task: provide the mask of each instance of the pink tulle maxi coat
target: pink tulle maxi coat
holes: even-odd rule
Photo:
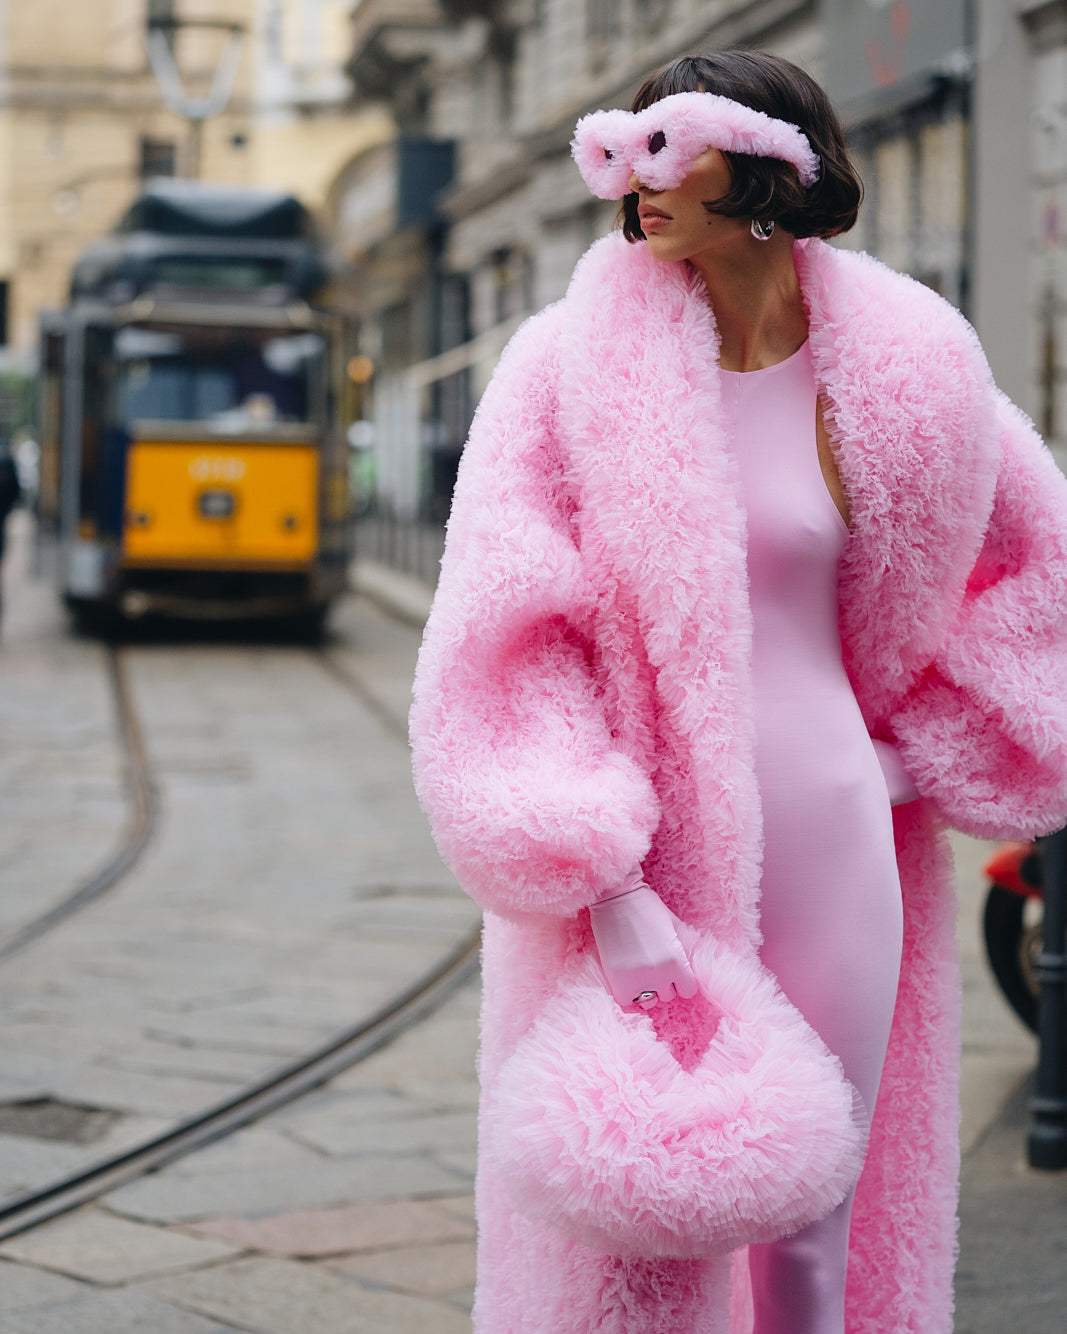
[[[717,332],[700,283],[686,264],[660,264],[616,233],[594,245],[578,266],[566,298],[527,322],[511,342],[480,405],[460,471],[441,579],[418,667],[412,725],[418,791],[445,860],[485,911],[482,1141],[492,1141],[493,1086],[503,1063],[544,1006],[568,957],[592,947],[586,908],[638,864],[679,918],[741,952],[758,950],[761,811],[754,775],[744,517],[721,425]],[[973,331],[941,297],[869,259],[811,240],[795,247],[816,370],[852,519],[841,566],[840,623],[845,661],[871,734],[896,743],[923,798],[894,812],[905,912],[904,961],[892,1037],[854,1213],[848,1292],[848,1334],[950,1334],[958,1167],[957,1082],[960,996],[946,824],[986,838],[1044,833],[1067,819],[1067,487],[1029,423],[996,389]],[[480,1239],[476,1334],[742,1334],[750,1328],[744,1251],[729,1259],[629,1259],[586,1246],[513,1208],[506,1178],[483,1150],[477,1190]]]

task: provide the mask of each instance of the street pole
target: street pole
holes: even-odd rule
[[[1043,1170],[1058,1171],[1067,1169],[1067,828],[1052,835],[1045,841],[1043,855],[1044,906],[1043,947],[1037,961],[1037,975],[1041,990],[1039,1016],[1039,1055],[1035,1094],[1030,1103],[1031,1118],[1027,1144],[1028,1165]]]
[[[204,120],[199,118],[189,118],[189,130],[186,147],[185,171],[184,175],[189,179],[194,180],[199,179]]]
[[[194,179],[199,175],[204,121],[221,113],[229,103],[245,44],[245,33],[242,25],[223,20],[161,19],[149,24],[145,37],[147,54],[165,103],[174,114],[187,120],[189,127],[185,168],[187,176]],[[174,49],[177,33],[184,28],[201,28],[221,30],[225,38],[211,86],[206,96],[192,96],[186,90],[177,62]]]

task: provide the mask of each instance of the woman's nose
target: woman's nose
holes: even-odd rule
[[[645,188],[642,181],[637,176],[635,172],[632,172],[628,181],[628,188],[630,192],[637,193]]]

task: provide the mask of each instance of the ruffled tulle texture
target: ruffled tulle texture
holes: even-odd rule
[[[694,159],[708,147],[753,156],[768,157],[793,164],[803,185],[811,186],[820,174],[820,159],[799,127],[717,94],[686,92],[664,97],[638,113],[616,109],[592,112],[578,121],[571,153],[590,191],[603,199],[619,199],[629,192],[629,178],[634,172],[648,188],[659,191],[675,188],[686,176]]]
[[[681,934],[714,1019],[712,1037],[697,1061],[681,1064],[644,1010],[620,1007],[606,989],[601,971],[591,952],[572,956],[543,1012],[506,1062],[494,1087],[486,1159],[505,1182],[516,1206],[584,1243],[620,1256],[692,1258],[728,1253],[741,1246],[790,1235],[836,1208],[854,1185],[862,1165],[867,1119],[859,1096],[843,1077],[840,1063],[785,997],[756,956],[741,957],[683,928]]]
[[[659,263],[617,234],[598,242],[579,264],[566,299],[531,320],[513,339],[481,401],[460,468],[440,582],[418,667],[412,725],[417,787],[445,860],[487,913],[483,965],[482,1146],[492,1143],[501,1114],[494,1098],[502,1068],[541,1016],[571,958],[593,948],[584,907],[609,893],[639,864],[675,916],[740,956],[759,949],[761,803],[754,779],[745,526],[725,436],[716,331],[703,286],[687,265]],[[996,391],[973,330],[940,296],[870,259],[811,240],[794,248],[825,416],[853,517],[838,573],[844,660],[870,735],[896,743],[922,797],[893,813],[905,914],[903,961],[893,1028],[852,1216],[847,1304],[848,1334],[951,1334],[958,1144],[959,983],[947,821],[985,838],[1043,833],[1067,821],[1067,486],[1030,426]],[[613,1256],[517,1209],[484,1147],[478,1179],[479,1273],[474,1312],[475,1334],[714,1334],[726,1327],[724,1260]],[[665,1007],[676,1043],[700,1056],[708,1043],[684,1032],[698,1008]],[[737,1253],[731,1334],[748,1334],[744,1253]]]

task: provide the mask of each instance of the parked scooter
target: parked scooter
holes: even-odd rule
[[[1041,846],[1043,839],[1032,843],[1010,842],[1000,845],[985,864],[984,871],[991,883],[986,898],[983,919],[984,940],[988,959],[995,978],[1004,996],[1017,1015],[1031,1031],[1037,1033],[1039,986],[1036,973],[1036,960],[1042,948],[1043,912],[1043,892]]]

